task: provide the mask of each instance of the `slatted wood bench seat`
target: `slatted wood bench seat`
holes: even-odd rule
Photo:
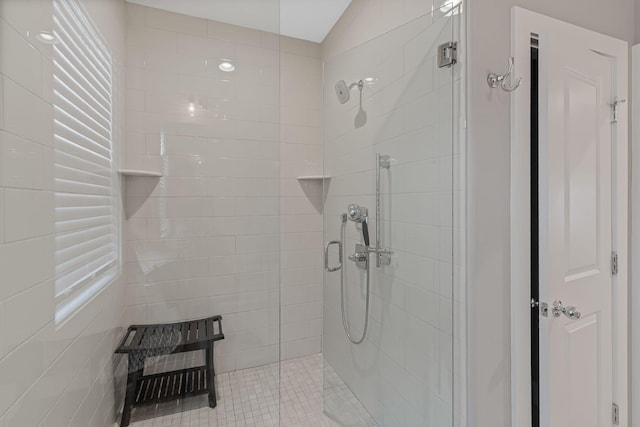
[[[153,404],[185,397],[208,393],[209,406],[213,409],[216,405],[216,398],[214,380],[215,376],[213,354],[213,343],[224,338],[221,322],[221,316],[215,316],[204,319],[166,324],[142,325],[134,325],[130,326],[115,352],[128,354],[128,371],[125,401],[120,427],[129,426],[132,407],[148,404]],[[145,359],[152,357],[192,351],[205,350],[205,365],[191,368],[151,375],[143,375]]]

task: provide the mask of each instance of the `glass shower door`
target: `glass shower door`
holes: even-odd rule
[[[444,427],[453,425],[453,216],[454,110],[455,66],[439,66],[439,55],[449,56],[451,51],[439,51],[440,45],[454,41],[454,19],[458,10],[454,8],[425,15],[372,40],[329,59],[325,64],[324,111],[324,167],[326,200],[323,213],[325,246],[323,350],[324,362],[324,409],[327,416],[344,426],[424,426]]]

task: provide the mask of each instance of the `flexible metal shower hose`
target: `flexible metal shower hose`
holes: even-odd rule
[[[370,268],[369,255],[367,252],[366,271],[366,298],[365,319],[363,331],[361,337],[356,340],[351,336],[350,328],[346,314],[344,296],[345,292],[344,289],[344,285],[346,273],[346,261],[344,253],[347,251],[343,251],[343,259],[341,260],[343,267],[340,271],[341,308],[342,321],[345,332],[349,340],[355,345],[362,343],[365,339],[368,327],[370,286]],[[345,230],[347,221],[345,217],[341,224],[340,240],[345,247]]]

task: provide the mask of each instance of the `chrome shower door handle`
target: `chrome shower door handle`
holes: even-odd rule
[[[570,306],[564,307],[561,301],[557,300],[553,303],[552,313],[555,318],[560,317],[561,314],[564,314],[567,318],[576,320],[581,318],[581,313],[576,307]]]
[[[343,250],[342,242],[338,240],[333,240],[326,243],[324,253],[324,259],[325,269],[329,272],[334,272],[339,270],[342,268]],[[329,267],[329,249],[331,245],[338,245],[339,257],[339,263],[334,267]]]

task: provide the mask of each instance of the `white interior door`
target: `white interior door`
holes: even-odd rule
[[[522,86],[512,93],[511,165],[511,344],[513,427],[531,427],[533,415],[531,328],[531,182],[531,46],[539,42],[539,71],[540,219],[540,301],[552,305],[556,299],[581,311],[581,318],[571,319],[562,314],[558,317],[540,317],[540,420],[543,427],[566,427],[612,426],[612,403],[619,407],[619,427],[629,427],[628,386],[628,209],[628,146],[627,103],[619,103],[617,123],[612,123],[612,98],[626,99],[628,91],[628,43],[515,6],[512,10],[512,53],[515,59],[514,77],[523,77]],[[611,250],[618,253],[618,272],[613,276],[610,268]]]
[[[540,330],[541,424],[550,427],[599,427],[612,425],[613,381],[612,281],[611,260],[613,243],[612,204],[612,100],[614,96],[615,63],[612,58],[595,51],[588,38],[574,37],[571,31],[550,31],[540,36],[540,300],[549,304],[548,317],[541,317]],[[555,301],[561,301],[567,313],[553,312]],[[574,307],[581,315],[570,316],[569,307]]]

